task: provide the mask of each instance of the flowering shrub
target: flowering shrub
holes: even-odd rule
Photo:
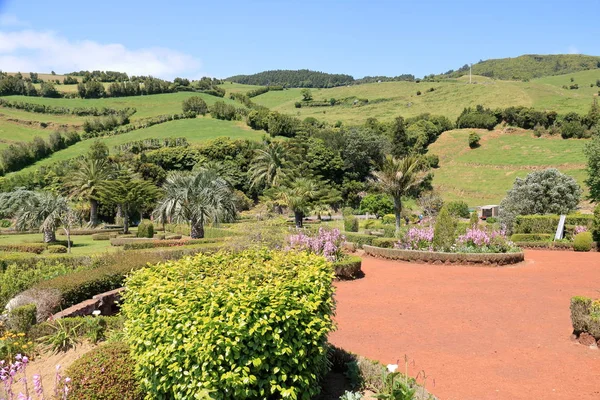
[[[507,239],[505,229],[488,231],[474,227],[467,230],[465,234],[458,237],[456,241],[453,249],[455,252],[466,253],[504,253],[509,252],[515,247],[513,243]]]
[[[23,353],[30,353],[33,349],[33,342],[27,340],[24,333],[14,333],[7,330],[0,338],[0,362],[8,362],[8,360],[12,359],[15,355]]]
[[[407,250],[418,250],[433,251],[433,243],[434,231],[433,227],[420,228],[414,227],[409,229],[405,236],[397,243],[394,247]]]
[[[575,236],[580,233],[587,232],[588,230],[587,226],[586,226],[579,225],[574,227],[573,236]]]
[[[302,232],[289,236],[288,240],[289,244],[288,249],[290,249],[312,253],[323,256],[332,262],[339,261],[344,255],[342,251],[342,245],[345,239],[338,229],[327,230],[320,227],[317,236],[309,236]]]
[[[41,375],[32,375],[33,393],[30,392],[26,372],[29,361],[28,357],[17,354],[14,358],[14,362],[0,361],[0,380],[3,385],[3,394],[0,389],[0,400],[32,400],[36,399],[40,400],[44,400],[44,390]],[[66,400],[69,393],[69,388],[70,378],[63,378],[60,373],[60,364],[56,368],[54,392],[54,399]],[[15,385],[19,385],[22,390],[17,394],[15,394]]]

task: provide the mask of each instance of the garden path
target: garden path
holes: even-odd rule
[[[521,399],[568,400],[600,400],[600,350],[583,346],[570,339],[572,331],[569,306],[571,297],[577,295],[600,298],[600,254],[553,251],[526,251],[526,261],[518,265],[498,268],[486,267],[415,264],[364,257],[363,264],[364,278],[354,281],[336,282],[338,330],[329,337],[332,344],[387,364],[399,361],[400,369],[404,370],[404,355],[410,359],[409,374],[414,377],[422,370],[426,372],[426,388],[443,400],[517,400]],[[422,383],[422,372],[418,380]]]

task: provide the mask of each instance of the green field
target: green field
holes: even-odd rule
[[[0,119],[0,149],[6,147],[12,143],[22,141],[29,142],[36,136],[46,138],[53,130],[49,128],[41,128],[39,125],[35,127],[10,122]]]
[[[536,138],[530,132],[524,131],[510,132],[477,130],[481,137],[480,148],[470,149],[468,145],[468,134],[473,130],[454,130],[443,133],[437,141],[430,146],[430,153],[437,154],[440,158],[440,168],[436,169],[433,183],[446,200],[465,200],[471,207],[487,204],[498,204],[512,186],[516,177],[523,177],[534,170],[549,167],[556,167],[562,172],[572,176],[584,187],[583,182],[586,176],[585,167],[586,160],[582,150],[587,140],[566,140],[548,137]]]
[[[127,97],[96,99],[82,99],[78,98],[74,99],[54,99],[37,97],[19,96],[14,96],[4,97],[8,100],[50,105],[73,108],[78,107],[104,107],[118,109],[122,109],[128,107],[136,108],[137,112],[132,116],[131,120],[133,121],[158,115],[180,113],[182,112],[182,102],[187,98],[194,96],[200,96],[209,106],[220,100],[241,107],[242,105],[227,98],[222,98],[201,93],[187,92],[174,93]],[[32,113],[24,113],[31,114],[30,120],[50,120],[51,114],[41,114],[44,116],[49,116],[44,119],[38,119],[40,114]],[[0,113],[4,113],[5,108],[0,108]]]
[[[196,144],[220,137],[228,137],[234,139],[241,139],[260,140],[266,132],[252,130],[240,121],[224,121],[206,117],[172,121],[147,128],[133,131],[119,135],[100,138],[111,150],[114,146],[133,141],[154,138],[184,137],[192,144]],[[85,140],[63,150],[59,151],[44,159],[22,170],[23,171],[32,171],[41,166],[45,166],[57,161],[72,159],[87,152],[95,140]]]
[[[600,70],[590,70],[576,73],[533,80],[529,82],[495,80],[479,76],[473,76],[473,84],[468,84],[468,76],[437,82],[387,82],[322,89],[311,89],[315,101],[328,100],[332,98],[339,100],[353,97],[369,100],[369,104],[363,106],[341,105],[330,107],[309,107],[295,108],[295,103],[302,99],[301,89],[290,89],[282,91],[272,91],[253,98],[254,102],[278,111],[294,115],[300,118],[312,117],[331,122],[340,120],[348,124],[359,124],[371,117],[387,122],[398,115],[409,117],[423,113],[442,114],[453,120],[458,117],[463,108],[480,104],[490,108],[516,106],[526,106],[541,109],[551,109],[561,113],[573,112],[586,113],[600,88],[589,86],[600,78]],[[570,84],[570,77],[575,78],[575,83],[579,82],[580,90],[563,89],[561,85]],[[431,88],[435,88],[433,92],[427,92]]]

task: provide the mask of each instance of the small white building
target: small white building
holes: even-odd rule
[[[478,214],[479,218],[484,220],[490,217],[498,218],[499,214],[499,205],[484,205],[486,206],[482,206],[478,207]]]

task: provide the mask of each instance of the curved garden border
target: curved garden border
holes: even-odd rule
[[[367,255],[411,262],[434,263],[474,264],[487,265],[505,265],[518,263],[524,261],[524,252],[514,253],[454,253],[434,252],[383,248],[366,245],[364,245],[363,250]]]

